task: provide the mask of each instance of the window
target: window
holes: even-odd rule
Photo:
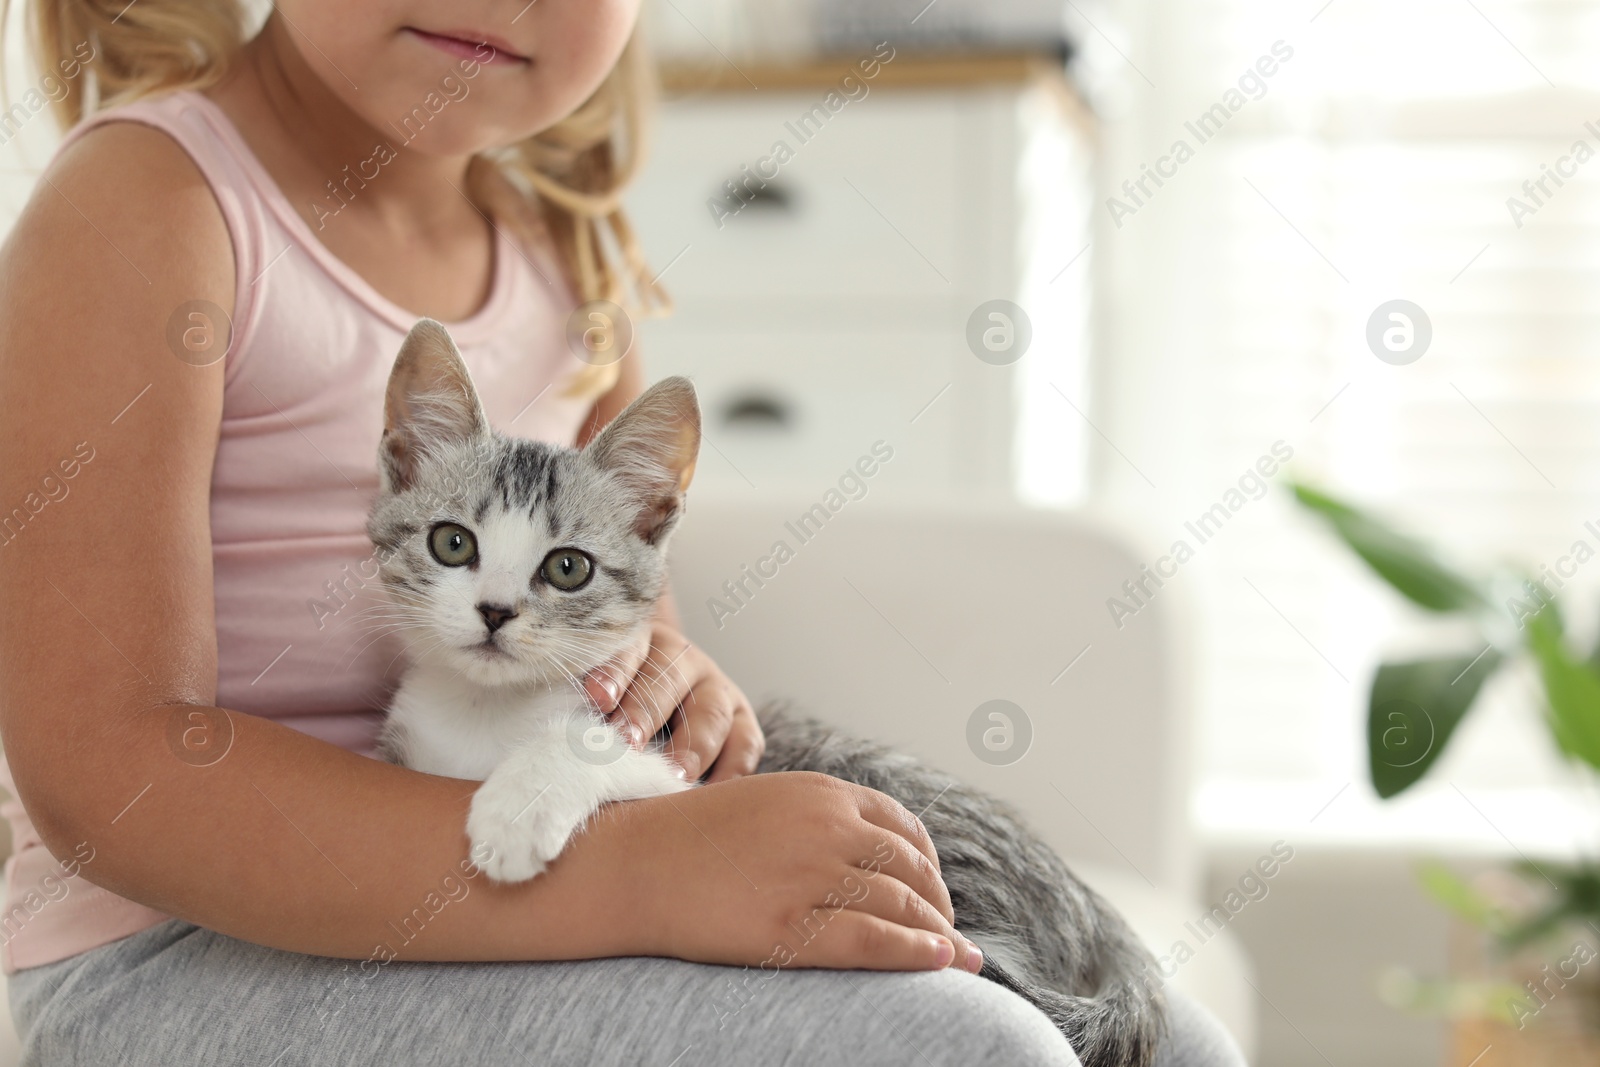
[[[1364,728],[1367,685],[1380,657],[1471,642],[1404,606],[1286,499],[1284,473],[1201,546],[1186,528],[1279,441],[1295,452],[1289,472],[1369,504],[1476,563],[1509,558],[1536,569],[1561,557],[1600,515],[1600,74],[1600,8],[1576,3],[1322,1],[1294,4],[1225,1],[1120,4],[1124,38],[1085,31],[1106,122],[1102,210],[1095,243],[1101,271],[1101,424],[1112,444],[1097,461],[1103,497],[1163,543],[1187,538],[1196,551],[1176,580],[1194,615],[1202,821],[1219,833],[1261,820],[1305,825],[1330,798],[1339,798],[1317,822],[1328,834],[1406,834],[1409,824],[1492,844],[1566,839],[1548,807],[1565,770],[1547,747],[1531,678],[1500,676],[1422,795],[1379,810],[1365,779]],[[1432,327],[1430,347],[1407,366],[1380,362],[1365,340],[1370,315],[1394,298],[1420,305]],[[1600,560],[1563,591],[1568,617],[1592,639],[1600,616]]]

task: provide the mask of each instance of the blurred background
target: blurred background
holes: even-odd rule
[[[1600,616],[1600,398],[1595,365],[1600,212],[1600,5],[1573,0],[851,0],[647,0],[664,93],[630,215],[677,311],[634,326],[649,375],[690,374],[706,409],[706,441],[676,555],[676,592],[689,629],[756,698],[782,698],[902,746],[1011,799],[1136,921],[1171,981],[1209,1003],[1263,1067],[1600,1063],[1600,878],[1593,874],[1595,741],[1572,708],[1600,709],[1600,682],[1585,662]],[[53,142],[43,115],[6,135],[0,211],[14,218]],[[1527,615],[1556,604],[1567,631],[1529,653]],[[1294,483],[1349,501],[1361,515],[1296,503]]]
[[[667,88],[649,168],[632,201],[635,219],[678,312],[638,330],[650,372],[693,375],[709,416],[679,596],[705,641],[741,663],[750,689],[819,701],[1015,798],[1075,856],[1180,903],[1150,936],[1163,955],[1183,940],[1195,953],[1173,980],[1212,998],[1262,1065],[1600,1062],[1595,967],[1572,960],[1600,944],[1592,909],[1508,955],[1481,909],[1537,914],[1595,841],[1594,780],[1551,742],[1540,671],[1526,655],[1456,684],[1483,688],[1447,748],[1448,714],[1383,720],[1399,753],[1369,752],[1369,700],[1379,663],[1481,650],[1482,621],[1418,607],[1377,577],[1288,488],[1314,484],[1435,545],[1466,574],[1562,567],[1559,598],[1575,650],[1594,641],[1599,573],[1568,558],[1600,513],[1600,381],[1594,368],[1597,185],[1586,164],[1600,147],[1599,5],[1505,0],[1084,2],[662,0],[649,11]],[[867,488],[741,608],[723,589],[879,439],[896,450]],[[1029,717],[1031,751],[1003,767],[963,731],[986,693]],[[1278,843],[1294,856],[1228,915],[1239,968],[1198,924]],[[1372,761],[1429,768],[1402,797],[1378,799]]]

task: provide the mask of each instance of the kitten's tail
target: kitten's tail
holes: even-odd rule
[[[1157,981],[1146,971],[1142,953],[1122,951],[1119,938],[1109,936],[1102,950],[1113,959],[1103,961],[1104,980],[1095,997],[1074,996],[1022,977],[987,957],[980,975],[1016,992],[1044,1012],[1063,1033],[1085,1067],[1149,1067],[1165,1034],[1164,1003]]]

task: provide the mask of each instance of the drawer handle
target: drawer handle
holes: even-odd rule
[[[793,213],[796,209],[796,197],[788,186],[771,180],[762,187],[753,176],[748,180],[736,178],[723,183],[720,200],[732,214],[737,214],[746,209],[779,213]]]
[[[752,393],[729,401],[723,407],[720,421],[725,429],[741,432],[780,432],[789,430],[794,419],[792,408],[780,399],[767,395]]]

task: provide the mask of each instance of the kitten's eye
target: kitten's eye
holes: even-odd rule
[[[433,529],[429,537],[430,551],[437,561],[446,566],[454,567],[470,564],[477,559],[477,547],[474,535],[466,528],[454,523],[442,523]]]
[[[556,588],[565,591],[574,591],[587,583],[593,572],[593,562],[588,555],[573,549],[557,549],[549,554],[542,564],[541,571],[546,580]]]

